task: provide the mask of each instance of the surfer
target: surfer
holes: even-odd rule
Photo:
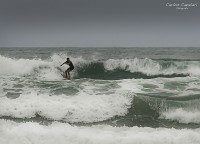
[[[74,69],[74,65],[73,64],[70,60],[71,59],[67,58],[67,62],[66,60],[61,66],[60,64],[61,67],[64,63],[65,64],[69,65],[69,68],[65,71],[66,75],[66,78],[70,79],[70,73],[68,73]]]

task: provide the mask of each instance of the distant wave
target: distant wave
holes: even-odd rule
[[[146,58],[144,59],[135,58],[133,59],[119,59],[97,60],[86,60],[80,57],[73,58],[72,56],[72,60],[75,66],[75,70],[72,73],[72,77],[76,79],[82,78],[103,79],[113,80],[118,79],[140,78],[147,79],[162,77],[170,78],[175,77],[184,77],[190,75],[200,75],[200,61],[178,61],[154,60]],[[3,56],[0,55],[0,67],[3,69],[0,69],[0,75],[23,76],[31,76],[48,79],[62,79],[61,75],[57,68],[64,61],[67,56],[65,55],[54,54],[49,58],[45,60],[37,59],[16,59]],[[64,66],[60,68],[64,71],[68,66]]]

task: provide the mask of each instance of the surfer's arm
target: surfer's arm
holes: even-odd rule
[[[61,66],[67,62],[65,61],[64,63],[59,66]]]

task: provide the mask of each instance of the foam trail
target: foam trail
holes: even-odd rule
[[[169,110],[167,111],[162,113],[160,117],[161,118],[172,120],[175,120],[181,123],[187,123],[185,124],[194,123],[198,123],[196,124],[200,123],[200,112],[197,110],[190,111],[182,109],[183,108],[177,108],[179,109]]]
[[[20,144],[24,143],[29,144],[29,143],[34,144],[53,144],[57,143],[62,144],[69,144],[67,143],[74,144],[103,144],[101,143],[108,144],[133,144],[131,143],[138,144],[162,144],[160,143],[169,144],[196,144],[200,143],[200,129],[188,130],[190,129],[182,129],[180,130],[176,129],[158,128],[158,129],[143,127],[144,128],[134,127],[114,127],[103,125],[89,127],[81,126],[83,127],[72,126],[68,124],[61,123],[55,122],[50,125],[46,126],[31,122],[23,123],[17,123],[10,121],[0,120],[0,143],[3,144],[7,143],[12,144]]]
[[[29,74],[33,71],[34,67],[44,66],[48,66],[46,65],[50,64],[39,59],[37,60],[21,59],[14,59],[6,57],[0,55],[0,65],[1,69],[0,71],[0,75],[20,75]]]
[[[62,78],[60,74],[57,70],[55,65],[56,63],[56,62],[54,63],[49,60],[33,59],[14,59],[6,57],[0,55],[0,67],[4,67],[1,69],[0,70],[0,75],[7,76],[25,76],[27,75],[31,77],[35,77],[42,80],[57,80]]]

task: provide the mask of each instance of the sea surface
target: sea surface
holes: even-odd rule
[[[108,144],[200,144],[200,48],[109,48],[59,48],[0,48],[0,144]],[[65,61],[68,56],[74,64],[75,68],[71,73],[71,80],[65,80],[61,75],[68,67],[67,65],[59,66]]]

